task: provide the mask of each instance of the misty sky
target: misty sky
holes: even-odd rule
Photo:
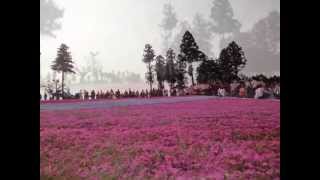
[[[163,17],[162,13],[163,5],[169,0],[55,0],[55,3],[61,8],[65,9],[64,16],[61,20],[62,25],[62,29],[55,32],[56,38],[40,36],[41,53],[42,51],[41,61],[42,75],[46,74],[53,59],[55,58],[57,49],[61,43],[66,43],[70,48],[74,62],[78,65],[83,64],[90,51],[97,51],[101,52],[97,58],[103,65],[105,71],[117,70],[127,70],[143,74],[146,70],[145,66],[142,62],[142,55],[145,43],[150,43],[154,48],[157,56],[162,46],[161,33],[159,26]],[[242,24],[241,32],[250,29],[255,22],[264,17],[272,10],[276,10],[280,12],[280,0],[229,0],[233,8],[235,16]],[[191,24],[194,15],[198,12],[208,19],[212,5],[212,0],[171,0],[179,21],[186,20]]]

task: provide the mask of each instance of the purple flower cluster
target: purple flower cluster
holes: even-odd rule
[[[245,99],[215,99],[194,102],[120,107],[105,109],[54,111],[44,111],[40,113],[40,135],[41,139],[40,152],[40,173],[43,179],[49,178],[58,179],[90,179],[94,180],[105,179],[214,179],[280,179],[280,101]]]

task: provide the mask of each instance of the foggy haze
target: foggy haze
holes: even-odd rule
[[[107,72],[116,71],[128,71],[140,74],[143,81],[146,70],[145,64],[142,61],[142,56],[144,45],[150,43],[154,48],[156,55],[163,54],[165,48],[164,35],[163,29],[160,26],[164,18],[163,11],[164,4],[170,2],[176,15],[177,21],[172,30],[169,46],[172,46],[176,51],[181,39],[177,34],[179,34],[182,26],[186,27],[191,26],[191,31],[194,35],[196,41],[206,54],[216,57],[220,50],[219,45],[215,43],[215,35],[211,36],[212,42],[211,47],[201,45],[206,43],[207,32],[202,36],[199,29],[193,27],[199,20],[210,21],[210,10],[212,6],[212,0],[202,0],[198,1],[190,0],[117,0],[54,0],[56,11],[53,7],[49,11],[46,6],[40,6],[40,29],[41,75],[45,76],[47,72],[51,72],[50,65],[56,56],[57,50],[61,43],[66,43],[69,47],[75,66],[79,68],[87,63],[86,58],[90,57],[90,52],[99,52],[96,58],[103,70]],[[280,0],[229,0],[234,12],[234,18],[238,20],[241,24],[241,32],[251,31],[254,25],[260,20],[267,17],[270,12],[275,11],[280,12]],[[249,59],[248,64],[252,61],[250,71],[272,71],[272,67],[264,70],[263,67]],[[50,21],[44,21],[45,17],[51,19]],[[40,0],[41,5],[45,0]],[[178,43],[173,41],[179,39]]]

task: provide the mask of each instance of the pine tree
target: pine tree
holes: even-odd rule
[[[206,54],[211,57],[215,55],[213,53],[212,50],[213,50],[212,47],[213,47],[211,42],[212,40],[212,33],[210,29],[210,24],[201,14],[197,13],[194,17],[193,22],[192,31],[195,39],[197,39],[197,43],[200,49]]]
[[[85,83],[86,79],[85,78],[90,71],[88,66],[82,66],[79,68],[75,67],[75,69],[80,78],[79,83],[82,84],[80,83]]]
[[[191,25],[187,22],[189,21],[182,21],[181,23],[180,21],[178,28],[179,26],[179,30],[178,32],[174,37],[173,41],[171,45],[171,47],[175,52],[179,52],[180,48],[181,41],[185,32],[191,29]]]
[[[233,80],[237,79],[239,71],[243,69],[246,64],[247,61],[245,57],[244,52],[241,47],[237,45],[233,40],[228,46],[221,51],[218,61],[218,63],[221,75],[221,81],[229,83]]]
[[[228,42],[234,41],[238,43],[243,49],[246,53],[246,57],[248,60],[247,65],[243,71],[246,73],[260,72],[264,72],[270,75],[274,72],[280,72],[280,13],[276,11],[272,11],[265,17],[256,22],[250,30],[236,34],[233,38],[227,38],[225,44],[224,42],[224,47],[228,46]]]
[[[192,77],[193,77],[193,73],[194,71],[193,66],[188,66],[188,71],[187,71],[189,76]]]
[[[64,44],[60,44],[62,45],[58,48],[57,56],[52,65],[51,64],[51,69],[54,71],[59,73],[60,72],[62,73],[61,82],[61,87],[62,97],[64,97],[64,85],[65,73],[75,73],[73,69],[74,69],[73,63],[72,59],[71,54],[68,50],[70,48],[66,45]]]
[[[169,85],[170,87],[170,91],[173,88],[176,82],[176,71],[175,67],[176,67],[175,53],[173,49],[169,49],[166,54],[166,58],[165,71],[165,79]]]
[[[158,88],[162,90],[164,89],[165,73],[165,64],[163,56],[160,55],[156,57],[156,61],[155,68],[158,85]]]
[[[152,85],[154,81],[154,75],[153,70],[152,63],[154,60],[155,55],[154,50],[153,50],[151,45],[150,44],[146,44],[145,47],[143,57],[143,62],[147,64],[147,68],[146,79],[149,84],[150,88],[150,92],[152,89]]]
[[[178,55],[178,59],[176,65],[176,73],[177,87],[178,89],[182,89],[186,87],[186,76],[185,78],[187,63],[186,65],[186,61],[184,61],[182,56],[180,55]]]
[[[193,67],[191,67],[193,62],[200,61],[202,60],[204,54],[200,51],[199,50],[198,46],[194,39],[192,34],[188,31],[186,31],[182,39],[182,41],[180,47],[179,61],[183,62],[188,63],[189,68],[187,69],[193,69]],[[192,82],[192,86],[196,85],[195,84],[194,82],[193,71],[188,75],[190,75]],[[182,68],[185,65],[182,65],[184,63],[180,63]]]
[[[268,16],[260,20],[255,24],[254,25],[252,29],[251,35],[254,43],[253,46],[256,46],[257,48],[264,49],[270,53],[275,55],[276,54],[280,53],[280,13],[276,11],[273,11],[268,14]]]
[[[211,12],[210,17],[212,21],[211,28],[211,30],[217,34],[221,35],[221,37],[220,42],[224,40],[226,34],[231,33],[231,34],[239,32],[241,27],[241,23],[233,17],[234,15],[233,10],[228,0],[214,0],[213,3],[213,7],[211,8]],[[220,46],[221,48],[221,43]]]
[[[168,4],[164,4],[163,9],[163,13],[164,17],[160,26],[162,28],[163,32],[162,31],[162,36],[164,40],[163,42],[164,46],[163,49],[166,50],[169,48],[170,40],[170,39],[172,36],[172,32],[173,30],[176,26],[178,22],[176,15],[176,14],[173,7],[170,3],[166,3]]]
[[[96,84],[98,82],[100,77],[98,72],[102,70],[102,66],[96,58],[96,56],[100,53],[98,52],[90,52],[90,57],[88,63],[88,67],[91,73],[92,73],[93,80]]]
[[[197,69],[197,75],[198,73],[197,80],[198,83],[211,84],[214,82],[219,80],[221,75],[220,74],[220,70],[217,61],[212,59],[207,60],[207,59],[203,61],[202,62]]]

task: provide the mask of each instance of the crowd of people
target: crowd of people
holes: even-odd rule
[[[137,91],[139,90],[131,90],[131,89],[123,91],[117,90],[115,91],[114,92],[112,88],[111,90],[103,91],[102,90],[98,91],[93,90],[90,92],[86,90],[80,90],[80,92],[75,94],[75,98],[80,99],[88,100],[89,99],[109,99],[128,98],[140,97],[145,98],[153,97],[164,96],[163,91],[162,91],[158,89],[152,89],[151,91],[145,90]]]
[[[266,82],[260,81],[241,81],[239,82],[235,81],[230,84],[225,85],[215,84],[210,87],[212,94],[216,94],[218,96],[223,96],[221,97],[228,96],[246,98],[253,98],[258,99],[271,98],[280,99],[280,82],[264,83]]]
[[[204,87],[200,85],[198,85],[188,88],[182,89],[173,88],[170,90],[164,89],[162,90],[153,88],[151,91],[147,89],[138,91],[139,90],[130,90],[132,89],[122,91],[118,90],[97,91],[93,90],[89,91],[85,90],[81,90],[73,95],[70,93],[66,94],[63,99],[80,99],[84,100],[105,99],[133,98],[148,98],[152,97],[175,96],[200,95],[213,95],[223,97],[230,96],[232,97],[249,98],[261,99],[266,98],[280,98],[280,82],[275,82],[267,83],[260,81],[250,80],[252,81],[235,81],[229,84],[219,83],[215,83]],[[40,92],[40,100],[51,100],[62,99],[60,94],[50,94],[44,93],[43,98]]]
[[[85,90],[81,90],[73,95],[71,94],[65,95],[63,99],[80,99],[84,100],[105,99],[109,99],[130,98],[138,98],[136,97],[146,98],[155,97],[168,96],[168,91],[166,90],[162,90],[153,88],[150,92],[148,89],[139,91],[138,90],[134,90],[128,89],[130,90],[120,91],[119,89],[114,91],[113,89],[105,91],[100,90],[98,91],[93,90],[89,91]],[[44,93],[43,99],[41,93],[40,95],[40,99],[43,100],[52,100],[61,99],[61,96],[53,94],[49,95],[49,97],[47,93]],[[176,90],[172,91],[175,92]]]

